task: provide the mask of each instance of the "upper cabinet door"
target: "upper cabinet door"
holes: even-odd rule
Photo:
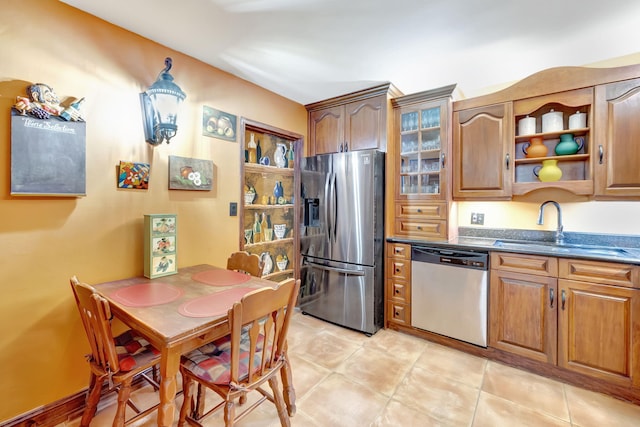
[[[369,149],[375,149],[386,150],[386,129],[387,97],[384,95],[350,103],[346,105],[344,146],[342,151],[349,151]]]
[[[454,162],[453,177],[453,199],[507,199],[511,197],[512,168],[513,156],[511,152],[513,129],[511,124],[512,110],[512,102],[507,102],[488,106],[456,111],[453,116],[453,158]]]
[[[595,173],[595,197],[601,199],[640,199],[640,143],[640,79],[633,79],[609,84],[596,86],[596,141],[594,165]]]
[[[309,137],[312,142],[315,149],[310,155],[332,153],[340,151],[340,147],[344,142],[345,116],[345,107],[342,105],[319,110],[311,111],[309,115]]]

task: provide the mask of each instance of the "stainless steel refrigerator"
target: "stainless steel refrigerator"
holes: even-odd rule
[[[300,256],[301,288],[298,304],[302,312],[330,322],[372,335],[383,326],[384,310],[383,296],[384,200],[384,153],[374,150],[364,150],[315,156],[301,159],[301,211]]]

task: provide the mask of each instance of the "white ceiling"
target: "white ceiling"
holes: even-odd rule
[[[559,66],[578,66],[640,52],[640,3],[636,0],[302,0],[112,0],[106,1],[60,0],[70,5],[300,103],[306,104],[390,81],[406,94],[422,91],[454,83],[469,97],[483,88],[515,81],[542,69]]]

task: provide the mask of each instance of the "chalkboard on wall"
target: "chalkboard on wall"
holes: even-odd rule
[[[23,116],[12,110],[11,149],[11,195],[50,196],[86,196],[86,122],[71,122],[63,121],[57,118],[39,119],[29,116]]]

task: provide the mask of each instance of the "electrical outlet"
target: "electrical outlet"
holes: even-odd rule
[[[471,215],[471,224],[476,225],[483,225],[484,223],[484,213],[477,213],[473,212]]]
[[[235,202],[230,202],[229,211],[229,215],[232,216],[237,216],[237,203]]]

